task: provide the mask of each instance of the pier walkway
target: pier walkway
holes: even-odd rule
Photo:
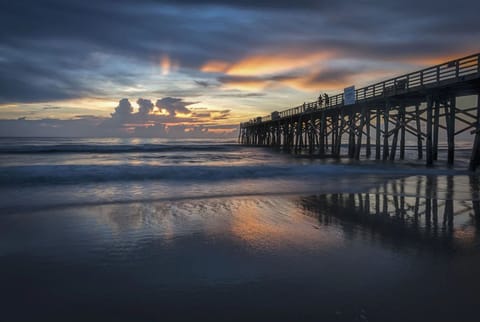
[[[324,157],[340,157],[343,144],[347,146],[346,156],[359,160],[361,155],[379,160],[404,160],[406,139],[417,141],[417,159],[425,159],[428,167],[438,160],[438,145],[440,140],[448,145],[447,164],[453,165],[455,157],[455,139],[461,135],[472,141],[470,168],[473,172],[480,164],[480,53],[478,53],[357,89],[353,87],[347,88],[344,92],[319,101],[311,102],[279,112],[275,111],[268,116],[258,117],[240,125],[239,142],[246,145],[279,147],[298,153],[307,153]],[[456,105],[459,97],[474,96],[475,106],[465,107]]]

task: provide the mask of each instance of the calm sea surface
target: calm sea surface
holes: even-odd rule
[[[436,167],[428,169],[415,161],[388,163],[365,160],[360,162],[323,160],[298,157],[272,150],[239,146],[233,141],[173,141],[145,139],[34,139],[4,138],[0,140],[0,321],[478,321],[478,295],[480,291],[480,176],[467,173],[468,149],[460,147],[455,168]],[[414,156],[415,148],[406,151]]]

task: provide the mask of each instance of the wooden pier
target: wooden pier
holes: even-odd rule
[[[427,166],[432,166],[438,158],[438,147],[440,140],[447,145],[447,165],[453,165],[455,158],[455,139],[460,135],[467,136],[472,142],[471,156],[469,168],[473,171],[480,165],[480,53],[479,53],[407,74],[351,91],[351,96],[346,101],[346,92],[295,107],[251,120],[240,125],[239,142],[246,145],[278,147],[297,153],[306,153],[323,157],[336,157],[347,156],[352,159],[373,158],[380,160],[404,160],[407,139],[416,141],[418,159],[425,159]],[[458,97],[475,96],[475,106],[465,108],[457,106]]]

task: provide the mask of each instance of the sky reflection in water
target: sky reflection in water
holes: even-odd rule
[[[273,319],[286,321],[299,318],[305,320],[332,319],[342,321],[362,320],[362,315],[369,320],[421,321],[425,314],[438,322],[459,318],[463,321],[474,320],[474,296],[480,285],[475,273],[480,267],[478,223],[479,217],[478,177],[414,176],[390,180],[359,191],[279,196],[213,198],[104,204],[55,208],[29,213],[11,213],[0,216],[1,228],[0,263],[6,316],[12,321],[29,320],[34,316],[51,320],[149,320],[153,319],[188,320],[199,318],[218,320]]]

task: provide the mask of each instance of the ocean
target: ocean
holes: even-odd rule
[[[407,151],[407,161],[391,163],[372,160],[353,161],[311,158],[265,148],[240,146],[233,140],[208,140],[33,138],[0,138],[0,321],[392,321],[477,321],[476,295],[480,292],[480,220],[479,175],[468,173],[468,145],[459,145],[455,167],[447,168],[441,160],[435,168],[424,168],[422,161],[413,161],[416,148],[411,145]],[[445,158],[441,145],[439,159]]]

